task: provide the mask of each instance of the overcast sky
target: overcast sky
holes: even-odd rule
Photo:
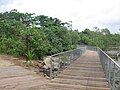
[[[12,9],[16,9],[20,12],[26,12],[35,13],[41,15],[45,15],[50,16],[55,18],[56,17],[63,21],[63,22],[67,22],[72,21],[73,27],[73,29],[77,29],[80,31],[85,30],[83,29],[88,28],[92,30],[94,29],[92,28],[96,26],[100,28],[107,28],[113,33],[120,33],[119,29],[120,27],[120,0],[0,0],[0,12],[9,11]]]

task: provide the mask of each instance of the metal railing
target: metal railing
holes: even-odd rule
[[[86,46],[87,51],[88,50],[97,51],[97,47],[93,46]]]
[[[55,78],[53,77],[57,76],[58,72],[59,73],[66,68],[67,68],[68,64],[69,66],[70,64],[71,63],[75,60],[79,58],[86,50],[86,47],[82,47],[72,50],[64,52],[63,52],[56,54],[55,54],[51,56],[52,64],[52,68],[50,68],[50,79]]]
[[[101,63],[106,76],[106,78],[107,78],[111,88],[111,90],[120,90],[120,65],[117,64],[119,63],[117,63],[109,56],[102,50],[99,48],[98,47],[98,51]]]

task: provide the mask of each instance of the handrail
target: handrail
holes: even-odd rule
[[[99,48],[98,47],[98,51],[101,63],[104,71],[107,79],[108,79],[108,82],[111,88],[111,90],[120,90],[120,65],[116,62],[108,55],[102,50]]]
[[[69,65],[71,64],[69,63],[71,63],[78,58],[86,51],[86,47],[81,47],[73,50],[71,50],[64,52],[62,52],[57,54],[51,55],[52,64],[52,68],[50,68],[50,79],[54,78],[55,76],[63,70]]]
[[[119,67],[120,69],[120,65],[116,62],[114,61],[116,60],[114,60],[107,54],[102,50],[99,48],[111,61],[117,65],[117,67]]]

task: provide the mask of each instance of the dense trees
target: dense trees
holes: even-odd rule
[[[30,51],[34,51],[35,55],[35,57],[40,59],[41,58],[45,55],[49,55],[60,52],[72,49],[76,47],[78,43],[79,36],[78,33],[77,33],[73,31],[69,31],[68,32],[67,27],[63,26],[67,23],[65,21],[65,23],[58,19],[42,15],[36,16],[34,14],[26,13],[21,13],[14,9],[8,12],[0,13],[0,51],[1,53],[5,53],[10,54],[24,56]]]
[[[118,46],[116,47],[120,46],[120,34],[111,34],[109,30],[106,28],[104,29],[99,30],[95,31],[97,30],[93,31],[88,30],[90,29],[85,29],[85,30],[81,32],[81,43],[94,46],[97,46],[103,49],[104,50],[110,49],[111,47],[116,46],[114,47]]]
[[[120,44],[120,35],[118,34],[111,34],[109,30],[107,28],[100,30],[97,27],[95,31],[91,31],[88,29],[83,30],[85,31],[79,32],[76,30],[68,30],[68,29],[65,24],[67,24],[67,22],[63,22],[57,18],[49,17],[44,15],[40,15],[36,16],[35,14],[27,13],[21,13],[19,12],[15,9],[12,10],[8,12],[0,13],[0,52],[9,54],[21,56],[25,56],[28,52],[32,51],[34,53],[34,57],[41,59],[44,55],[49,55],[60,52],[76,48],[76,46],[82,44],[87,45],[98,46],[102,48],[103,49],[108,49],[108,46],[119,46]]]

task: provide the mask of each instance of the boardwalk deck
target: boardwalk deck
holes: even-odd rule
[[[62,72],[54,79],[50,81],[47,80],[42,77],[39,76],[34,74],[27,70],[19,66],[12,65],[4,67],[0,67],[0,90],[110,90],[108,83],[106,79],[101,65],[97,54],[95,51],[87,51],[87,52],[80,57],[80,58],[75,61]]]
[[[45,86],[47,86],[47,90],[112,90],[109,87],[108,83],[105,77],[105,75],[102,68],[97,52],[93,51],[89,51],[89,49],[87,52],[78,59],[75,61],[66,69],[61,73],[54,79],[48,84]]]

